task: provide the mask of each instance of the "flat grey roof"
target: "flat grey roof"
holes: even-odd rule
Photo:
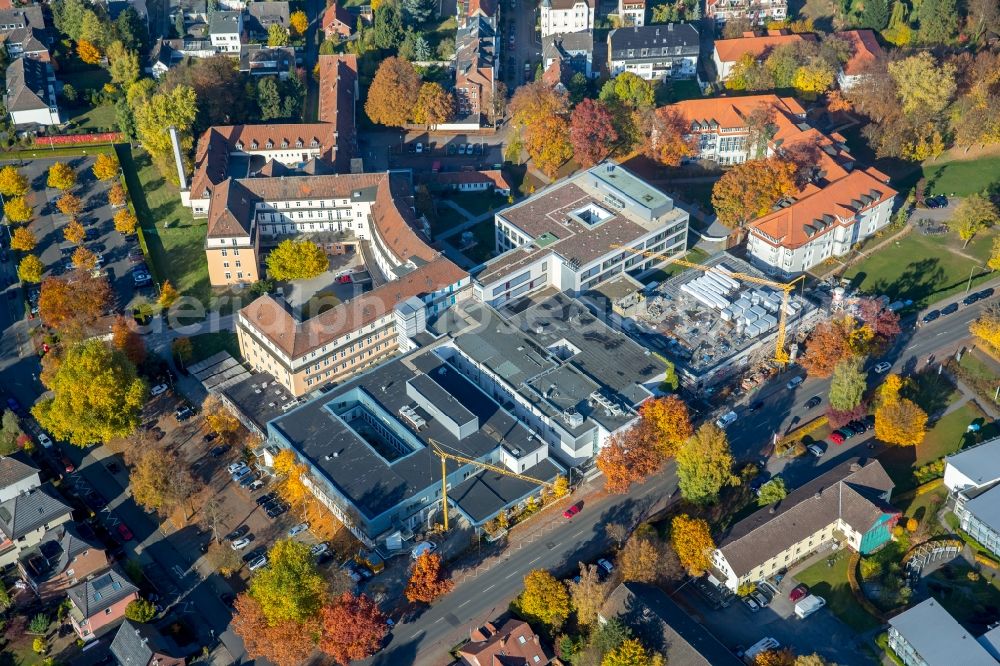
[[[647,183],[624,168],[614,166],[613,168],[599,169],[595,168],[590,171],[597,179],[627,195],[640,205],[655,209],[655,208],[673,203],[671,199],[658,189]]]
[[[440,484],[440,460],[427,444],[431,437],[449,450],[469,458],[482,459],[502,446],[528,452],[544,445],[470,381],[428,349],[390,361],[343,384],[269,423],[268,428],[278,433],[368,518],[373,519],[404,501]],[[353,400],[351,393],[358,389],[363,390],[367,398],[394,418],[393,427],[408,433],[420,442],[416,451],[390,461],[382,457],[333,411]],[[402,407],[416,407],[406,390],[407,382],[422,374],[426,375],[453,399],[479,419],[479,430],[460,440],[455,438],[446,426],[417,408],[427,423],[417,431],[399,415]],[[524,474],[547,480],[553,479],[555,467],[549,463],[524,470]],[[495,511],[500,508],[502,497],[517,491],[501,484],[495,492]],[[470,498],[470,508],[480,515],[490,508],[478,498]],[[448,460],[447,466],[449,474],[460,468],[458,463]],[[486,481],[488,487],[496,485]]]
[[[930,598],[891,619],[888,624],[899,632],[920,656],[928,666],[996,666],[997,662],[958,622],[935,599]]]
[[[261,431],[266,431],[267,422],[288,412],[290,403],[304,402],[303,398],[295,398],[268,373],[252,373],[240,381],[227,385],[220,390],[221,395],[237,407],[239,411]]]
[[[966,502],[965,507],[967,511],[973,515],[980,521],[995,531],[1000,532],[1000,485],[997,485],[982,493]]]
[[[945,458],[946,462],[978,485],[984,485],[1000,479],[1000,438],[995,438]]]

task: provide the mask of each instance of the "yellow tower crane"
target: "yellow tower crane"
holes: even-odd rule
[[[783,291],[783,299],[780,311],[775,351],[774,356],[776,362],[785,366],[789,361],[789,356],[785,349],[787,314],[790,293],[794,288],[797,282],[804,279],[804,275],[801,275],[790,282],[784,283],[769,280],[748,274],[723,270],[713,266],[706,266],[668,255],[662,252],[655,252],[613,243],[610,248],[619,249],[646,257],[656,257],[664,259],[668,263],[676,264],[708,273],[714,271],[728,277],[753,283],[772,287]]]
[[[447,494],[447,480],[446,461],[450,459],[461,463],[468,464],[504,475],[538,484],[551,489],[555,488],[553,483],[525,475],[513,472],[506,468],[479,461],[445,451],[440,443],[431,438],[429,441],[435,453],[441,458],[443,511],[444,523],[444,530],[448,532],[449,526],[448,501]]]

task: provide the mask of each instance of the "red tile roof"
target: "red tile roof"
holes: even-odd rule
[[[445,172],[431,175],[431,181],[441,185],[492,182],[497,189],[511,189],[501,170],[485,170],[480,171]]]
[[[734,39],[716,40],[715,49],[721,62],[735,62],[746,53],[751,53],[756,60],[760,58],[778,46],[805,41],[816,41],[816,36],[810,33],[805,34],[770,34],[759,37],[743,37]]]
[[[297,320],[283,303],[268,295],[262,296],[241,310],[242,318],[260,334],[266,337],[292,359],[296,359],[352,331],[358,330],[390,312],[400,303],[410,298],[446,288],[465,278],[468,274],[445,257],[439,255],[430,262],[399,278],[304,321]]]
[[[324,32],[330,32],[331,30],[346,37],[353,33],[352,19],[350,13],[336,2],[326,8],[326,10],[323,15],[322,24],[322,28]]]
[[[784,98],[771,94],[765,94],[742,97],[727,97],[696,99],[682,101],[669,106],[679,112],[691,123],[717,123],[720,129],[747,128],[747,118],[754,112],[762,108],[773,108],[778,131],[774,139],[779,139],[802,131],[796,125],[804,121],[805,110],[792,97]]]
[[[539,637],[526,622],[515,619],[509,619],[498,629],[493,623],[489,623],[471,633],[471,640],[458,651],[463,663],[473,666],[543,666],[550,663],[550,659],[541,647]]]
[[[790,206],[780,209],[754,221],[751,225],[751,232],[772,245],[790,248],[800,247],[819,236],[854,219],[855,215],[894,197],[898,193],[888,185],[885,176],[874,169],[854,171],[822,188],[812,187],[806,189],[803,196]]]
[[[343,55],[321,55],[319,59],[320,75],[318,120],[333,125],[336,130],[336,146],[334,161],[338,171],[345,172],[350,171],[350,160],[356,155],[356,93],[358,74],[357,56],[353,54]]]
[[[835,36],[842,38],[851,43],[853,50],[852,56],[843,67],[844,73],[851,76],[860,74],[868,66],[884,55],[873,31],[866,29],[864,30],[854,30],[835,33]]]

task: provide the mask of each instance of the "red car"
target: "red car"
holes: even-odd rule
[[[796,602],[808,595],[808,587],[804,584],[800,584],[791,591],[789,595],[789,600],[792,602]]]
[[[830,438],[835,444],[840,445],[846,440],[842,433],[838,432],[837,430],[830,434]]]
[[[59,459],[64,466],[66,472],[71,473],[75,471],[75,467],[71,460],[67,456],[63,456]]]
[[[133,540],[134,536],[128,527],[123,523],[119,523],[116,528],[118,534],[123,541],[129,541]]]
[[[581,510],[580,504],[575,504],[565,510],[563,514],[564,518],[569,519],[578,514]]]
[[[352,278],[350,274],[345,274],[337,277],[337,282],[343,284],[347,284],[352,282]]]

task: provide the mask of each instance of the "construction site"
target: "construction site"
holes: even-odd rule
[[[794,340],[796,332],[818,313],[816,307],[801,295],[801,286],[774,282],[747,262],[721,251],[700,265],[693,266],[661,283],[648,283],[637,299],[635,291],[630,296],[628,313],[619,312],[621,325],[644,345],[660,353],[674,363],[681,383],[694,390],[704,390],[752,367],[776,360],[782,362],[796,350],[778,342]],[[622,285],[615,285],[618,300],[622,297]],[[778,334],[783,324],[786,330]]]

